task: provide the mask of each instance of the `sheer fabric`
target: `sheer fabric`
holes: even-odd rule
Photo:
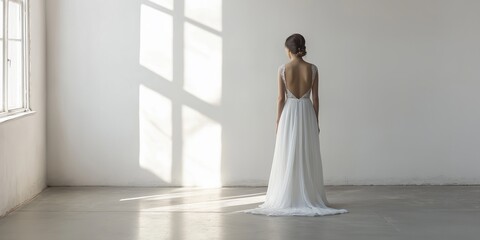
[[[286,86],[285,77],[285,63],[278,67],[285,85],[287,98],[279,120],[272,165],[268,185],[265,201],[256,208],[241,211],[246,213],[257,214],[272,216],[290,216],[294,215],[303,216],[319,216],[339,214],[349,212],[345,209],[337,209],[328,207],[329,203],[326,197],[323,182],[323,177],[319,138],[319,130],[312,102],[310,98],[311,88],[302,96],[298,98],[290,92]],[[312,71],[313,80],[318,72],[317,67],[312,63]]]

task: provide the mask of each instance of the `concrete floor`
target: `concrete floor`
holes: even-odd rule
[[[34,199],[8,215],[0,219],[0,240],[24,240],[43,239],[47,240],[96,239],[134,240],[139,239],[184,239],[201,240],[226,239],[230,240],[243,239],[263,239],[290,240],[313,239],[366,239],[370,240],[381,239],[450,239],[480,239],[480,186],[327,186],[327,196],[333,207],[349,209],[349,213],[338,215],[318,217],[271,217],[241,213],[237,211],[254,207],[263,201],[267,188],[250,188],[246,187],[211,189],[187,188],[145,188],[123,187],[58,187],[48,188]]]

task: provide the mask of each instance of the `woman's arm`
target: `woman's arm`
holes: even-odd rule
[[[286,98],[285,93],[285,87],[284,82],[282,76],[281,68],[279,68],[278,73],[278,90],[277,105],[277,109],[276,128],[276,133],[278,129],[278,124],[283,110]]]
[[[319,104],[318,87],[318,71],[317,71],[313,74],[315,74],[312,87],[312,100],[315,113],[317,119],[317,123],[319,127]]]

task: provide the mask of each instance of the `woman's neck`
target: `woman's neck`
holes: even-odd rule
[[[291,58],[290,61],[291,62],[303,62],[304,61],[302,57],[297,57],[295,56]]]

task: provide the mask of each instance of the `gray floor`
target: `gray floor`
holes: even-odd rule
[[[48,188],[33,200],[6,216],[0,219],[0,240],[36,239],[61,240],[74,239],[84,240],[101,239],[129,240],[144,239],[210,239],[278,239],[282,240],[319,239],[369,239],[450,239],[480,239],[480,186],[327,186],[327,196],[333,207],[349,209],[349,213],[338,215],[318,217],[270,217],[240,213],[236,211],[255,207],[264,199],[266,188],[223,188],[219,189],[173,188],[77,187],[62,187]]]

